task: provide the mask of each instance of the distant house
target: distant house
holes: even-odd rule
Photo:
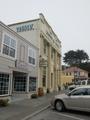
[[[83,80],[88,78],[88,72],[84,70],[77,67],[68,67],[70,68],[66,68],[62,71],[61,78],[61,86],[63,87],[65,85],[71,84],[73,82],[79,80]]]
[[[63,71],[66,76],[71,75],[73,75],[75,80],[80,79],[81,80],[89,78],[88,77],[88,71],[81,69],[77,67],[70,67],[68,68]]]

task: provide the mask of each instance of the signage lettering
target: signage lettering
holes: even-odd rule
[[[33,25],[34,24],[29,24],[31,25],[24,25],[16,28],[17,30],[17,32],[22,32],[34,30]]]

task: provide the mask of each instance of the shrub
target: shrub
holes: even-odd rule
[[[31,95],[31,98],[37,98],[39,96],[35,93]]]
[[[0,99],[0,106],[7,106],[8,104],[9,99]]]

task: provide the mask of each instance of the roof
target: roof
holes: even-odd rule
[[[88,74],[88,71],[81,69],[77,67],[70,67],[66,69],[62,72],[87,72]]]
[[[25,23],[32,22],[40,20],[41,19],[35,19],[31,20],[23,21],[11,24],[7,25],[10,27],[11,26],[22,24]]]
[[[32,22],[40,20],[44,23],[47,24],[47,25],[51,30],[56,38],[57,38],[58,42],[60,42],[61,44],[61,42],[56,34],[53,30],[52,28],[47,21],[42,13],[40,13],[39,16],[39,18],[37,19],[30,20],[19,22],[7,25],[9,26],[9,27],[22,24],[30,22]]]

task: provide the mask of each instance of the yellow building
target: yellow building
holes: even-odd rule
[[[51,91],[57,90],[59,88],[57,87],[61,85],[60,77],[61,78],[60,74],[61,66],[61,41],[60,41],[55,33],[44,17],[43,14],[39,14],[39,18],[34,20],[31,20],[23,22],[12,24],[8,26],[12,29],[31,43],[35,46],[38,47],[39,53],[38,59],[39,58],[38,75],[37,88],[42,87],[43,87],[45,92],[46,92],[48,88]]]
[[[62,72],[61,77],[61,87],[63,90],[64,85],[69,84],[71,84],[73,79],[74,79],[74,75],[68,74],[68,75],[64,73],[66,72]]]
[[[63,86],[65,84],[75,82],[79,80],[88,79],[88,72],[84,70],[77,67],[70,67],[62,71],[61,80],[61,86]]]

